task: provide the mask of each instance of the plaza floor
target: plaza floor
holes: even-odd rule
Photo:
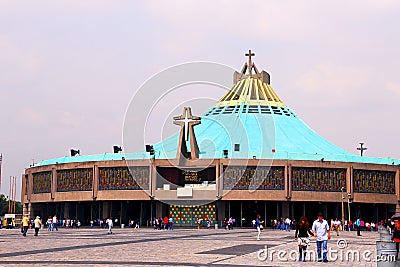
[[[237,228],[231,231],[223,229],[196,229],[154,230],[150,228],[130,229],[123,229],[113,228],[113,235],[108,235],[105,229],[93,229],[83,228],[79,229],[62,229],[52,232],[41,230],[38,237],[33,236],[34,230],[30,229],[24,238],[18,229],[0,229],[0,266],[125,266],[162,267],[176,266],[199,267],[207,266],[224,267],[247,266],[376,266],[376,242],[379,238],[378,233],[368,232],[363,232],[361,237],[357,237],[355,232],[341,232],[339,238],[334,232],[328,244],[330,262],[326,263],[316,262],[315,254],[310,253],[311,258],[306,262],[299,262],[296,254],[297,244],[294,238],[294,231],[286,232],[278,230],[263,230],[260,241],[256,240],[256,231],[252,229],[243,229]],[[308,251],[316,250],[315,239],[312,238]]]

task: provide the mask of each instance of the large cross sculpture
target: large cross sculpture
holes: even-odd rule
[[[250,75],[252,74],[251,71],[252,73],[252,68],[253,62],[252,64],[251,57],[254,56],[255,56],[255,54],[251,52],[251,50],[249,50],[249,52],[244,55],[249,57],[248,62],[248,70]]]
[[[190,155],[190,159],[197,159],[199,150],[198,147],[193,127],[201,123],[201,118],[197,116],[193,116],[190,107],[184,107],[182,115],[173,117],[174,121],[172,122],[176,125],[182,126],[181,127],[178,150],[177,151],[177,158],[179,159],[183,156],[187,157],[188,153],[186,145],[186,141],[190,140],[190,149],[191,147]]]
[[[357,148],[357,150],[360,150],[361,158],[363,155],[363,151],[368,149],[365,147],[363,147],[364,143],[360,142],[360,147]]]

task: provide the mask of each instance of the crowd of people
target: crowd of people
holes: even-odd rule
[[[309,245],[311,237],[315,237],[316,241],[318,262],[328,262],[326,253],[328,240],[331,238],[331,231],[336,233],[338,237],[341,231],[357,231],[357,236],[360,236],[362,231],[379,231],[383,229],[392,235],[392,239],[396,244],[397,252],[399,252],[400,242],[400,221],[388,219],[377,222],[365,222],[360,216],[354,221],[343,220],[343,223],[339,218],[331,219],[329,222],[323,218],[323,215],[320,211],[317,215],[317,218],[311,225],[305,216],[301,217],[298,222],[287,217],[271,220],[270,223],[271,229],[286,231],[295,230],[295,239],[297,243],[299,251],[299,261],[306,261],[307,249]],[[257,215],[255,219],[252,222],[253,227],[257,228],[257,240],[260,240],[260,235],[264,221],[261,221],[260,215]]]
[[[368,222],[364,221],[361,217],[353,222],[346,219],[343,221],[337,218],[330,220],[329,225],[331,230],[337,233],[338,237],[340,231],[378,231],[379,226],[383,225],[386,229],[387,227],[394,228],[394,223],[390,219],[386,220],[382,220],[379,222],[373,222],[375,221]],[[270,225],[271,229],[276,229],[280,230],[285,231],[295,230],[298,222],[287,217],[283,217],[281,218],[275,218],[270,221]],[[255,222],[253,219],[253,228]]]
[[[173,219],[174,218],[165,216],[164,218],[158,217],[160,218],[155,217],[152,222],[153,227],[156,231],[157,229],[160,230],[162,229],[167,230],[173,230]]]

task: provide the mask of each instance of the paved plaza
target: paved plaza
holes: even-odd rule
[[[45,230],[41,230],[38,237],[33,236],[34,230],[29,230],[26,238],[23,237],[18,229],[0,229],[0,266],[132,266],[155,267],[181,266],[196,267],[208,266],[223,267],[246,266],[375,266],[376,246],[375,241],[379,239],[379,234],[371,232],[363,232],[361,237],[357,237],[355,232],[342,232],[339,238],[332,232],[332,238],[328,245],[331,250],[331,255],[338,260],[327,263],[309,262],[296,262],[293,250],[298,251],[294,237],[294,231],[266,230],[262,232],[261,241],[256,241],[256,231],[252,229],[243,229],[237,228],[231,231],[223,229],[196,229],[154,230],[150,228],[130,229],[115,228],[112,235],[107,235],[107,230],[96,228],[92,229],[83,228],[79,229],[61,229],[57,232],[49,232]],[[346,259],[347,251],[359,251],[360,259]],[[312,239],[309,250],[316,250],[315,239]],[[339,249],[337,240],[342,239],[339,243]],[[372,261],[368,261],[368,256]]]

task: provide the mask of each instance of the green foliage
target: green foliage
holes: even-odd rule
[[[8,201],[5,195],[1,194],[0,195],[0,216],[2,216],[8,212]],[[22,204],[19,202],[17,202],[16,205],[16,214],[22,214],[23,209],[22,208]]]

